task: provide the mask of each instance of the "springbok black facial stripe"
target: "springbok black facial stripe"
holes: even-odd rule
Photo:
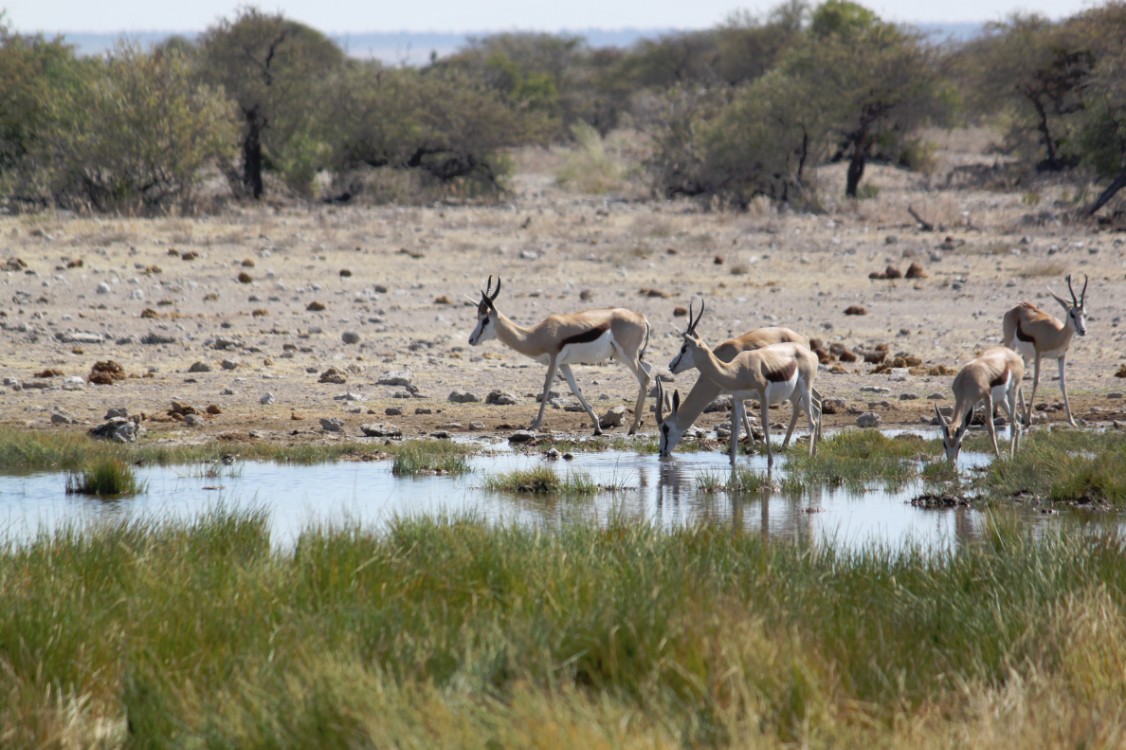
[[[568,337],[562,340],[559,347],[560,352],[566,345],[588,343],[594,341],[604,334],[609,328],[609,322],[607,322],[583,332]]]

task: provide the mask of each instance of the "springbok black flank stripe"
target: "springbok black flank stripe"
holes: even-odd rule
[[[991,388],[1000,386],[1005,384],[1008,380],[1010,372],[1009,368],[1006,367],[998,376],[991,380],[989,384]]]
[[[1021,341],[1028,343],[1034,343],[1034,338],[1025,333],[1022,329],[1018,319],[1016,330],[1016,338]]]
[[[773,382],[784,382],[790,380],[793,376],[797,368],[797,362],[792,360],[780,368],[775,370],[771,370],[764,367],[764,374],[768,381]]]
[[[610,325],[608,321],[586,331],[572,335],[562,340],[559,347],[560,351],[567,345],[576,344],[588,343],[597,339],[609,329]]]

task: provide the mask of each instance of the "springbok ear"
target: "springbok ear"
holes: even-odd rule
[[[657,396],[655,408],[655,415],[657,423],[660,424],[664,422],[665,402],[667,395],[663,388],[660,378],[657,378],[656,389],[657,387]]]
[[[1066,310],[1064,311],[1070,311],[1073,306],[1069,301],[1063,298],[1059,295],[1049,288],[1046,289],[1052,297]]]

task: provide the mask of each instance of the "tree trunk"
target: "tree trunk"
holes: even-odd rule
[[[1126,187],[1126,171],[1120,173],[1089,207],[1084,210],[1084,215],[1090,217],[1107,203],[1120,190]]]
[[[866,160],[866,149],[857,144],[849,163],[847,172],[846,191],[846,197],[856,199],[858,187],[864,171]]]
[[[262,122],[256,109],[245,113],[247,125],[247,131],[243,144],[243,184],[255,200],[261,199],[264,189],[262,172],[263,168],[263,160],[261,138]]]

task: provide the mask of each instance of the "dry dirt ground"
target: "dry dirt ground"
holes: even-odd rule
[[[36,429],[72,429],[100,424],[110,407],[143,416],[149,435],[171,440],[330,440],[359,437],[364,423],[391,422],[407,437],[438,432],[503,435],[532,421],[545,368],[494,342],[470,348],[476,301],[490,273],[505,279],[497,307],[518,323],[531,324],[550,313],[624,305],[646,314],[653,328],[647,359],[663,369],[679,348],[677,309],[697,295],[708,302],[700,333],[710,344],[762,325],[783,325],[860,353],[885,347],[921,361],[903,378],[861,361],[822,366],[816,384],[826,398],[843,399],[844,408],[825,418],[828,426],[854,425],[859,411],[875,411],[886,427],[918,426],[932,414],[931,403],[951,404],[950,384],[954,370],[986,345],[999,343],[1003,312],[1023,299],[1061,315],[1046,286],[1066,296],[1065,273],[1088,274],[1089,333],[1074,341],[1068,360],[1069,393],[1076,417],[1092,425],[1126,420],[1123,382],[1126,234],[1066,220],[1072,188],[1045,185],[1033,192],[999,193],[962,186],[951,170],[983,159],[971,138],[947,137],[938,155],[938,169],[929,176],[872,168],[865,179],[879,194],[855,203],[839,202],[818,215],[796,215],[759,204],[747,212],[703,211],[689,202],[657,202],[567,193],[551,177],[565,153],[525,153],[510,201],[494,207],[444,205],[424,208],[279,205],[238,209],[203,219],[86,218],[62,215],[0,217],[0,423]],[[576,378],[600,414],[616,404],[632,407],[637,384],[622,365],[576,366]],[[551,407],[543,429],[556,433],[589,433],[586,414]],[[1037,401],[1062,406],[1054,361],[1043,372]],[[119,363],[125,377],[105,386],[87,382],[96,362]],[[873,280],[870,273],[921,265],[926,278]],[[169,413],[175,400],[207,413],[196,427]],[[844,174],[832,168],[820,175],[826,196],[840,194]],[[516,395],[515,406],[483,403],[492,389]],[[414,391],[379,382],[405,372]],[[452,391],[470,391],[482,402],[453,403]],[[723,413],[708,413],[697,424],[708,428],[726,420]],[[345,383],[320,382],[329,367],[344,373]],[[341,419],[342,432],[325,432],[321,418]],[[691,372],[676,379],[683,394],[697,377]],[[937,226],[922,232],[908,208]],[[646,413],[642,431],[654,432],[654,416]],[[1061,423],[1062,412],[1048,410],[1042,418]],[[864,307],[866,315],[845,315],[850,306]],[[563,403],[575,401],[560,381]]]

